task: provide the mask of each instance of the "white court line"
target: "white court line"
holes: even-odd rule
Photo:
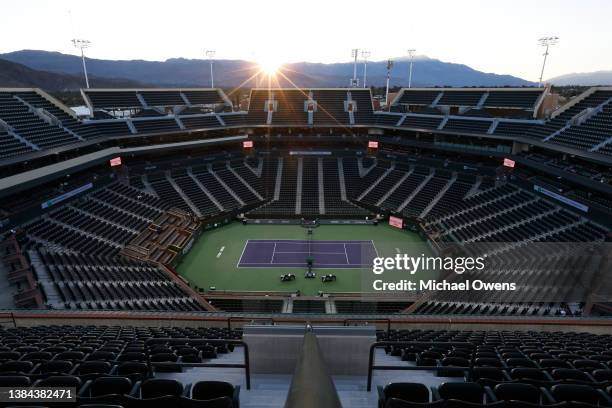
[[[239,268],[240,263],[244,255],[245,250],[250,240],[246,239],[248,240],[246,241],[240,256],[237,262],[236,267],[237,268]]]
[[[248,239],[252,244],[265,243],[273,243],[273,242],[294,244],[297,243],[307,243],[309,240],[295,239],[280,239],[276,240],[272,239]],[[316,243],[331,244],[335,243],[338,244],[343,243],[351,244],[367,243],[372,241],[370,240],[344,240],[346,241],[340,240],[313,240],[312,242]]]
[[[274,261],[274,257],[276,252],[276,243],[274,243],[273,253],[271,259],[269,263],[271,264],[275,263],[272,261]]]
[[[321,252],[303,251],[276,251],[276,254],[322,254],[337,255],[341,255],[345,253],[343,252]]]
[[[347,265],[351,265],[350,264],[348,257],[347,251],[346,244],[343,244],[344,248],[344,253],[346,258],[347,264]]]
[[[379,257],[379,254],[373,240],[368,241],[370,242],[376,253],[376,257]]]
[[[344,264],[318,264],[317,268],[322,269],[356,269],[369,267],[373,266],[370,264],[352,264],[348,265]],[[246,265],[239,268],[270,268],[270,263],[266,262],[250,262],[244,264]],[[306,265],[306,263],[278,263],[274,266],[281,267],[302,267]],[[262,266],[251,266],[253,265],[264,265]]]

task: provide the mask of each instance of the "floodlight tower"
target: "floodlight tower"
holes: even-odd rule
[[[366,88],[367,70],[367,61],[369,57],[371,54],[371,52],[369,51],[362,50],[361,53],[361,55],[364,60],[364,76],[363,87]]]
[[[215,55],[216,51],[214,50],[206,50],[205,53],[206,57],[209,59],[210,67],[211,87],[212,88],[214,88],[214,84],[213,67],[213,59]]]
[[[413,67],[413,63],[416,50],[414,49],[408,49],[407,51],[409,58],[410,61],[409,76],[408,88],[411,88],[412,77]]]
[[[389,107],[389,103],[388,99],[389,91],[390,77],[390,73],[394,63],[391,59],[389,59],[386,66],[387,70],[386,83],[385,104],[385,106]]]
[[[86,88],[90,88],[87,71],[85,58],[84,54],[84,50],[85,48],[89,48],[91,46],[91,42],[88,40],[80,39],[76,39],[76,38],[71,40],[73,44],[74,47],[80,49],[81,53],[82,62],[84,73],[86,85]]]
[[[544,57],[541,73],[539,80],[539,87],[543,86],[542,85],[545,66],[547,59],[548,54],[549,56],[549,47],[557,44],[560,37],[554,36],[550,37],[543,37],[538,40],[541,46],[545,47],[545,51],[543,55]]]
[[[357,72],[357,60],[359,53],[359,49],[352,49],[352,56],[354,59],[354,66],[353,77],[351,81],[351,86],[353,87],[357,87],[358,85]]]

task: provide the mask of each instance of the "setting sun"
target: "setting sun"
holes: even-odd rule
[[[269,59],[261,61],[258,64],[261,71],[267,75],[272,76],[273,76],[278,72],[282,65],[279,61]]]

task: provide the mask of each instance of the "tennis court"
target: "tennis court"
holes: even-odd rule
[[[249,239],[246,243],[237,266],[250,268],[265,267],[299,267],[306,266],[308,259],[312,260],[314,268],[354,268],[371,267],[373,258],[377,256],[376,248],[372,240],[315,240],[253,240]]]

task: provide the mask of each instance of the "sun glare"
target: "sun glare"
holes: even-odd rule
[[[275,76],[277,72],[278,72],[282,65],[280,62],[273,60],[263,60],[258,63],[260,70],[267,75],[271,76]]]

